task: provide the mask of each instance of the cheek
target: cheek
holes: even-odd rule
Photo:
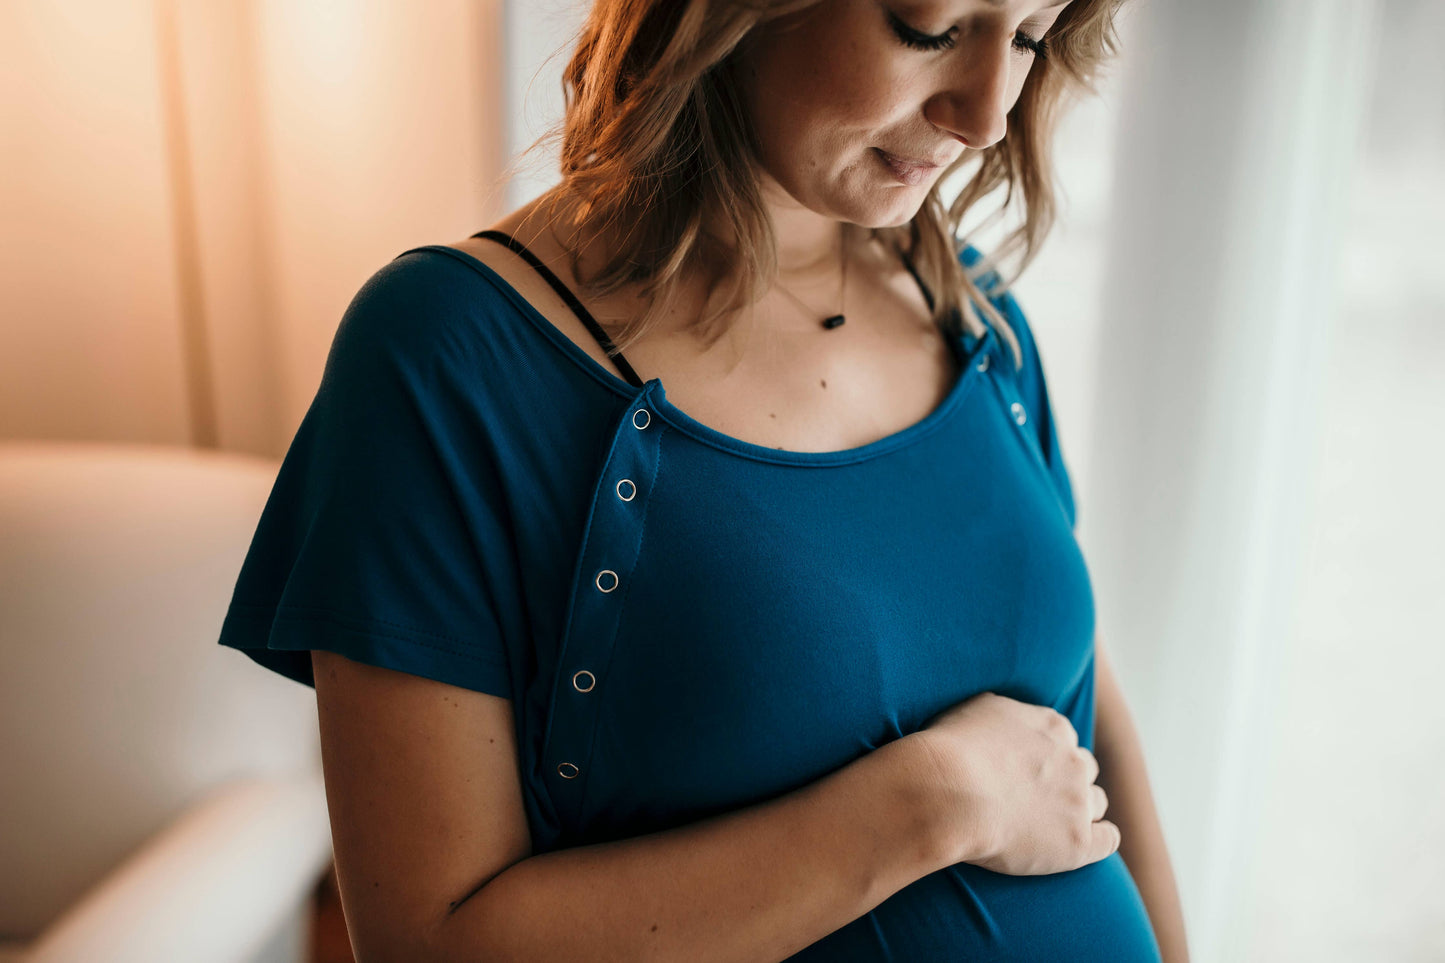
[[[891,126],[907,113],[906,99],[919,80],[902,69],[897,57],[860,37],[859,29],[824,29],[796,38],[791,51],[779,51],[758,67],[753,113],[763,155],[770,163],[813,170],[855,160],[839,155],[859,151],[874,143],[875,135]]]
[[[1008,86],[1007,112],[1011,112],[1013,108],[1017,103],[1027,79],[1034,69],[1033,61],[1026,60],[1010,74]]]

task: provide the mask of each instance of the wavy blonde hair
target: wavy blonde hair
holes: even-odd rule
[[[721,318],[756,301],[772,285],[777,273],[775,231],[763,204],[753,135],[732,71],[740,45],[760,25],[806,9],[820,0],[595,0],[563,76],[565,111],[561,125],[532,146],[560,140],[561,181],[549,194],[549,204],[572,203],[576,234],[584,241],[612,233],[602,265],[585,278],[579,262],[582,243],[569,244],[573,272],[588,293],[603,296],[637,285],[647,307],[611,334],[618,353],[650,331],[689,265],[706,272],[713,307],[694,323],[709,344],[725,331]],[[1096,72],[1119,51],[1114,17],[1124,0],[1074,0],[1046,32],[1047,56],[1036,58],[998,144],[966,152],[940,176],[915,216],[903,226],[870,229],[873,236],[908,252],[921,279],[934,296],[934,321],[951,333],[984,333],[977,309],[1007,338],[1018,366],[1022,358],[1017,336],[990,298],[1000,298],[1034,258],[1056,218],[1056,199],[1050,142],[1065,105],[1082,91],[1097,95]],[[1023,218],[994,251],[966,269],[957,256],[968,239],[1018,206]],[[1002,185],[1004,202],[980,224],[961,236],[961,222],[971,208]],[[955,199],[945,205],[938,186],[969,165],[978,165]],[[978,285],[1002,259],[1019,254],[1018,266],[1006,280],[999,274],[987,298]]]

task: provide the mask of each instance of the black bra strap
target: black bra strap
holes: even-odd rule
[[[900,245],[895,249],[906,268],[912,276],[917,284],[929,310],[934,310],[934,299],[930,291],[924,283],[917,271],[911,259]]]
[[[471,237],[489,239],[504,245],[527,261],[550,285],[582,322],[630,383],[636,387],[643,387],[644,383],[620,352],[615,352],[615,345],[593,316],[582,304],[571,290],[534,254],[512,236],[502,231],[489,230],[480,232]]]
[[[592,315],[569,288],[534,254],[512,236],[502,231],[488,230],[479,232],[471,237],[489,239],[504,245],[523,258],[544,278],[582,322],[630,383],[637,387],[643,387],[644,383],[620,352],[616,352],[614,344]],[[916,282],[928,308],[932,310],[934,306],[934,298],[918,273],[911,259],[899,246],[896,250],[904,265]]]
[[[917,284],[929,310],[934,310],[934,299],[930,291],[921,278],[908,254],[900,247],[895,248],[904,265],[912,276]],[[963,323],[960,310],[955,308],[951,315],[959,326],[959,330],[963,330]]]

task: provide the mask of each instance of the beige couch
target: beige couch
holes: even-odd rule
[[[304,958],[308,896],[330,860],[330,840],[319,763],[314,693],[216,644],[221,618],[278,465],[261,459],[155,446],[0,442],[0,961],[295,963]]]

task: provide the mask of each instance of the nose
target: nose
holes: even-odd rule
[[[928,120],[972,149],[981,150],[1000,141],[1007,131],[1007,114],[1015,97],[1013,73],[1027,72],[1031,58],[1015,56],[1013,50],[1013,31],[981,28],[961,36],[946,65],[940,83],[940,89],[925,103],[924,114]]]

